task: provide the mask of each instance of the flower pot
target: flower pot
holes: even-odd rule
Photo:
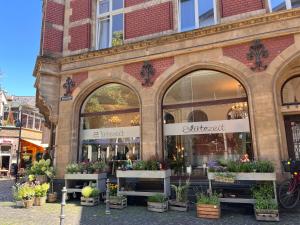
[[[32,199],[28,200],[23,200],[23,203],[25,208],[29,208],[33,206],[34,200]]]
[[[157,212],[164,212],[168,210],[168,201],[166,201],[161,203],[159,202],[147,202],[148,207],[146,208],[150,211]]]
[[[57,201],[57,193],[55,192],[51,193],[48,193],[47,197],[47,201],[50,203],[53,203]]]
[[[35,197],[34,201],[34,205],[37,206],[41,206],[45,204],[46,202],[46,196],[42,197]]]
[[[221,212],[220,210],[220,206],[215,205],[203,204],[197,204],[197,217],[201,218],[212,219],[219,219],[220,217]]]
[[[175,200],[169,200],[169,209],[175,211],[181,211],[183,212],[188,210],[188,202],[179,202]]]
[[[16,200],[16,207],[20,208],[24,207],[24,202],[22,200],[18,200],[17,202]]]
[[[261,221],[279,221],[279,211],[277,210],[269,210],[259,209],[255,209],[255,212],[256,220]]]

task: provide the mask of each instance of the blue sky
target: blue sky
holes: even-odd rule
[[[36,58],[39,52],[40,36],[42,9],[42,0],[30,0],[14,1],[10,0],[6,1],[2,0],[0,4],[0,69],[3,74],[0,80],[1,87],[9,92],[9,94],[26,96],[31,95],[35,95],[35,88],[33,87],[35,78],[32,75]]]

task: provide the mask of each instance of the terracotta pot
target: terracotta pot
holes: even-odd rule
[[[29,208],[33,206],[34,200],[32,199],[30,200],[23,200],[23,203],[25,208]]]
[[[48,193],[47,200],[49,203],[53,203],[57,201],[57,193],[55,192],[51,193]]]
[[[41,206],[45,204],[46,202],[46,196],[42,197],[35,197],[34,201],[34,205],[37,206]]]

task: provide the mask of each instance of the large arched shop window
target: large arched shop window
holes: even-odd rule
[[[298,76],[290,79],[283,85],[282,90],[282,104],[285,105],[291,105],[300,104],[300,76]]]
[[[126,160],[126,156],[129,155],[134,159],[140,159],[140,105],[138,96],[129,88],[121,84],[111,83],[102,86],[94,91],[85,101],[83,104],[80,117],[81,121],[80,128],[81,160],[95,161],[101,159],[107,161],[122,160]]]
[[[177,172],[184,171],[186,166],[192,166],[194,172],[204,167],[210,160],[227,159],[237,160],[243,155],[247,153],[253,159],[248,112],[247,95],[242,85],[235,79],[223,73],[209,70],[199,70],[188,74],[175,82],[167,91],[163,100],[163,111],[164,117],[171,114],[174,118],[174,123],[169,123],[164,119],[164,155]]]

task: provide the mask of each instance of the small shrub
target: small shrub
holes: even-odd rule
[[[87,186],[83,188],[82,191],[82,196],[86,198],[94,197],[98,197],[100,193],[100,191],[96,188],[94,188],[90,186]]]
[[[212,193],[214,194],[209,195],[202,193],[198,194],[197,195],[197,204],[202,204],[215,205],[219,206],[220,204],[219,198],[217,193]]]
[[[142,161],[138,161],[133,164],[133,170],[145,170],[146,168],[146,162],[141,160]]]
[[[151,202],[162,203],[168,200],[164,195],[160,194],[155,194],[157,195],[149,196],[148,198],[148,202]]]
[[[49,183],[45,183],[40,185],[35,185],[34,189],[35,193],[35,197],[44,197],[46,196],[48,191],[50,187]]]

